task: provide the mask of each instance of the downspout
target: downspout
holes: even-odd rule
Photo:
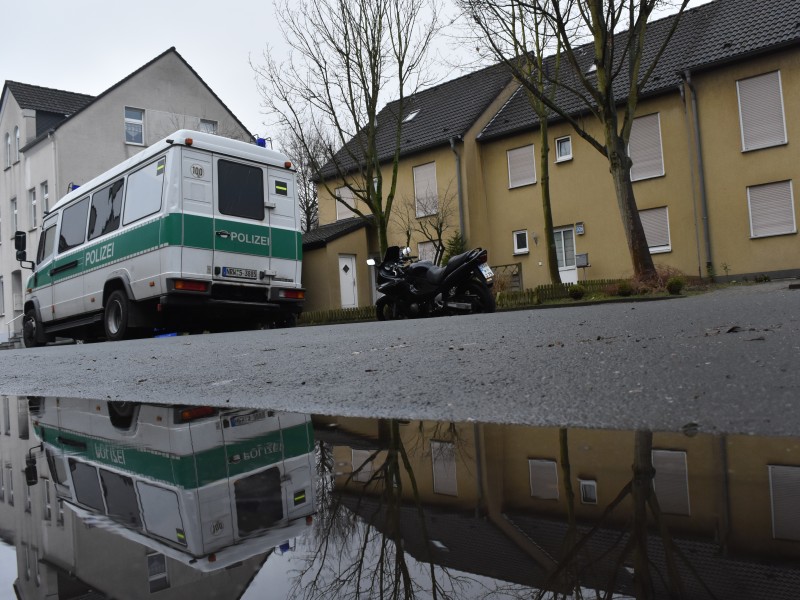
[[[466,240],[466,235],[464,221],[463,193],[462,188],[461,158],[456,148],[456,141],[463,142],[461,136],[454,136],[449,139],[451,149],[455,156],[455,163],[457,183],[458,210],[459,218],[459,227],[462,239]]]
[[[693,143],[692,145],[691,132],[692,128],[689,121],[689,112],[686,95],[686,83],[681,83],[678,88],[684,109],[686,136],[688,151],[687,156],[689,161],[690,169],[693,211],[695,233],[696,253],[698,276],[702,278],[702,263],[701,252],[700,229],[698,216],[696,176],[694,163],[692,159]]]
[[[706,267],[707,274],[713,281],[714,277],[714,271],[712,257],[707,196],[706,189],[703,156],[698,111],[696,90],[691,80],[691,73],[688,69],[684,72],[683,77],[689,88],[691,96],[692,111],[694,131],[694,138],[697,155],[697,160],[701,205],[701,211],[703,223],[703,229],[705,241]]]

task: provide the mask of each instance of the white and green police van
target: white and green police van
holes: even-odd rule
[[[292,542],[310,528],[316,508],[314,480],[314,434],[308,415],[257,410],[121,403],[103,401],[41,397],[29,400],[33,430],[43,446],[49,474],[59,500],[86,524],[101,527],[200,570],[211,572]],[[36,484],[38,472],[27,484]]]
[[[44,217],[32,274],[27,282],[24,309],[23,339],[27,347],[45,344],[58,336],[117,340],[162,328],[214,329],[292,324],[302,308],[305,293],[301,285],[302,238],[295,189],[296,173],[285,155],[257,145],[190,130],[180,130],[67,194]],[[25,261],[25,233],[18,232],[15,239],[18,260]]]

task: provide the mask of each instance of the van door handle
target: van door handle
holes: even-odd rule
[[[230,232],[223,230],[219,230],[221,231],[216,231],[216,235],[222,238],[226,239],[230,237]]]
[[[67,271],[78,266],[78,261],[77,259],[61,265],[50,270],[49,273],[52,276],[62,272]]]

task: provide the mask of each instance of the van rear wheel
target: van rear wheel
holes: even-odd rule
[[[128,329],[128,323],[130,311],[127,298],[124,292],[118,289],[111,294],[106,302],[104,313],[104,328],[107,341],[119,341],[125,339]]]

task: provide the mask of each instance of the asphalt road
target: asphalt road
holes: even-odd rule
[[[704,295],[653,302],[612,304],[385,323],[367,323],[66,346],[0,352],[0,393],[239,406],[256,406],[321,414],[379,417],[416,418],[628,429],[679,430],[686,426],[702,431],[800,436],[800,290],[790,290],[786,281],[718,290]]]

